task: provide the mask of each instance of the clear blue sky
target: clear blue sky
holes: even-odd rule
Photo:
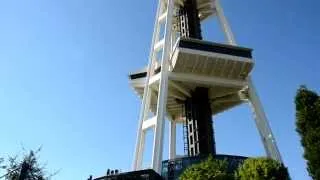
[[[22,145],[27,149],[34,149],[42,145],[41,161],[47,164],[48,171],[62,170],[53,179],[86,179],[89,174],[103,175],[107,168],[119,168],[125,170],[130,169],[134,149],[140,101],[128,83],[127,74],[146,65],[150,44],[156,5],[156,0],[133,1],[89,0],[12,0],[0,2],[0,157],[20,153]],[[253,0],[221,0],[239,45],[253,48],[256,65],[253,74],[253,78],[269,119],[285,163],[289,168],[293,180],[303,180],[308,179],[299,139],[295,130],[294,94],[301,83],[319,92],[320,88],[319,54],[320,46],[320,20],[320,1],[276,0],[261,1]],[[215,118],[217,149],[219,153],[260,156],[265,154],[248,106],[243,105]],[[216,22],[212,19],[204,24],[204,37],[211,40],[223,41]]]

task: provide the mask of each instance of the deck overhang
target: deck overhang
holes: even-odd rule
[[[239,93],[242,90],[248,86],[247,78],[252,69],[254,64],[252,58],[252,49],[198,40],[192,39],[179,39],[175,46],[170,61],[168,76],[169,81],[168,85],[167,114],[170,119],[179,120],[183,120],[184,116],[183,111],[184,100],[190,96],[191,92],[195,90],[196,87],[205,87],[209,89],[209,98],[213,115],[227,110],[244,102]],[[130,83],[139,96],[142,98],[147,74],[145,69],[138,72],[130,74]],[[154,74],[150,79],[150,87],[154,89],[154,93],[151,99],[151,111],[155,113],[157,101],[158,86],[160,78],[161,67],[155,68]]]

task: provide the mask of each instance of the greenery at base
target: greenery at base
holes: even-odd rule
[[[228,173],[228,165],[227,161],[224,161],[213,159],[211,155],[207,160],[202,162],[198,164],[193,165],[185,170],[181,175],[179,179],[182,180],[234,180],[234,176],[233,175]]]
[[[239,167],[237,172],[236,175],[236,179],[241,180],[290,180],[289,175],[286,167],[285,167],[280,163],[274,160],[267,158],[252,158],[244,161],[244,163]]]
[[[315,180],[320,180],[320,98],[318,94],[312,91],[307,89],[307,88],[303,86],[299,88],[295,98],[296,110],[296,130],[301,137],[301,143],[304,148],[304,157],[307,162],[307,168],[310,176]]]
[[[250,158],[244,161],[244,163],[234,172],[228,172],[228,161],[216,160],[210,156],[207,160],[202,162],[198,164],[193,165],[185,170],[180,176],[180,180],[288,180],[290,179],[287,168],[282,164],[277,161],[267,158]]]

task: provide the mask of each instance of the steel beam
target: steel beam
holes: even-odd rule
[[[249,99],[250,104],[252,108],[256,125],[258,130],[261,137],[262,142],[264,146],[267,156],[280,162],[282,162],[282,159],[279,151],[274,137],[261,103],[254,86],[250,76],[247,79],[248,83]],[[229,44],[233,45],[237,45],[229,24],[225,16],[222,8],[220,4],[219,0],[216,0],[215,2],[217,14],[220,23],[223,29],[223,31],[227,40]]]
[[[157,106],[156,114],[157,120],[156,119],[155,133],[153,145],[152,158],[152,168],[161,175],[161,168],[163,149],[163,139],[165,120],[166,109],[166,105],[168,90],[168,61],[170,57],[170,41],[171,35],[174,6],[174,0],[168,0],[167,6],[166,11],[167,9],[167,15],[165,25],[164,46],[162,58],[161,63],[161,74],[159,86]]]
[[[169,130],[170,128],[169,133],[169,159],[174,159],[176,156],[176,122],[172,120],[172,121],[169,122]]]

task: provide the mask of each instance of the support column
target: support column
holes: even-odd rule
[[[139,161],[142,165],[142,163],[143,150],[141,150],[141,143],[144,143],[144,139],[142,142],[143,131],[142,126],[148,114],[151,98],[150,92],[151,93],[152,93],[148,83],[146,83],[144,89],[143,98],[142,100],[140,113],[139,118],[139,123],[138,127],[137,134],[135,149],[133,164],[133,170],[138,170],[141,165],[139,166]],[[152,39],[152,43],[150,51],[148,67],[147,76],[146,82],[149,82],[149,80],[152,75],[154,68],[154,61],[153,54],[154,46],[156,42],[159,38],[159,29],[158,20],[160,13],[162,10],[162,0],[158,0],[158,5],[155,22],[154,26],[154,30]]]
[[[155,133],[153,145],[152,162],[152,168],[161,175],[161,168],[163,149],[163,144],[164,124],[166,112],[167,97],[168,91],[168,67],[170,55],[170,40],[171,36],[172,24],[174,8],[174,0],[167,0],[167,13],[165,25],[164,44],[165,44],[163,49],[161,61],[161,68],[159,85],[158,90],[157,108],[156,113],[156,124],[154,133]]]
[[[176,155],[176,122],[172,120],[171,122],[170,120],[169,127],[169,159],[175,159]]]
[[[271,129],[267,120],[267,118],[262,106],[259,98],[257,94],[254,86],[250,77],[248,78],[249,84],[249,99],[255,118],[256,125],[262,140],[267,156],[280,162],[282,162],[282,159],[274,137]]]
[[[138,153],[137,160],[136,169],[140,169],[142,168],[143,156],[144,149],[145,145],[145,134],[146,134],[144,130],[142,130],[141,135],[140,143]]]
[[[223,32],[224,32],[229,44],[234,45],[236,45],[235,39],[232,31],[231,30],[230,26],[225,16],[219,0],[215,0],[215,5],[218,19],[222,28],[223,28]]]
[[[254,117],[257,128],[261,137],[262,142],[264,146],[267,156],[280,162],[282,162],[282,159],[278,148],[274,137],[266,116],[259,98],[257,94],[254,86],[250,76],[247,79],[248,83],[249,93],[249,97],[248,97],[253,110]],[[229,24],[225,16],[222,8],[220,4],[219,0],[215,0],[215,4],[218,18],[220,23],[222,27],[226,38],[229,44],[233,45],[237,45]]]

